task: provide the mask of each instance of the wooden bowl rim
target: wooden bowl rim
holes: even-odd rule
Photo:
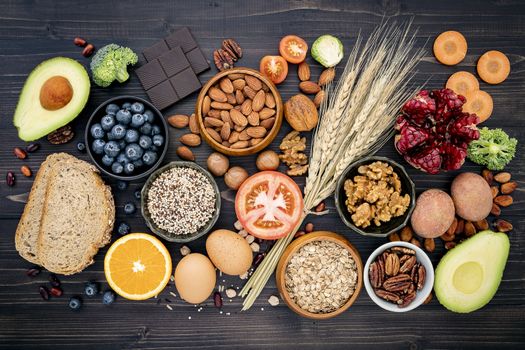
[[[339,234],[329,231],[316,231],[305,235],[296,239],[287,247],[278,263],[276,271],[276,282],[280,295],[290,309],[301,316],[312,319],[321,320],[332,318],[338,316],[349,308],[355,301],[358,297],[363,287],[363,265],[361,257],[358,251],[346,238]],[[285,285],[285,270],[292,255],[296,253],[299,249],[308,243],[321,240],[328,240],[339,244],[348,250],[352,256],[356,264],[358,278],[356,288],[353,294],[343,306],[336,310],[330,313],[320,314],[310,312],[305,310],[300,307],[292,300],[287,291]]]
[[[208,82],[202,87],[197,100],[195,111],[195,116],[197,120],[202,138],[214,149],[224,154],[236,156],[250,155],[258,152],[267,147],[276,137],[280,129],[283,118],[283,108],[281,95],[273,82],[256,70],[248,67],[237,67],[221,71],[208,80]],[[225,146],[219,143],[212,138],[205,129],[202,113],[202,102],[208,91],[219,79],[231,74],[248,74],[257,78],[267,85],[275,100],[276,106],[275,122],[272,128],[262,141],[256,145],[241,149],[234,149]]]

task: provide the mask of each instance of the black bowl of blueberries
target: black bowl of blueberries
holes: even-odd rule
[[[152,173],[161,163],[167,151],[168,145],[168,127],[160,111],[155,108],[151,103],[141,98],[130,96],[120,96],[108,100],[100,105],[92,114],[86,127],[85,138],[88,153],[93,161],[102,172],[116,179],[126,181],[136,180]]]

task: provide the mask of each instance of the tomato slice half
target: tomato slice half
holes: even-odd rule
[[[287,76],[288,72],[288,66],[287,62],[283,57],[279,56],[264,56],[260,62],[260,72],[264,75],[268,77],[274,84],[278,84],[284,81]]]
[[[280,55],[284,57],[286,61],[295,64],[302,63],[305,59],[307,54],[308,48],[306,41],[299,37],[295,35],[288,35],[280,40],[279,49]]]
[[[289,177],[277,171],[262,171],[250,177],[242,183],[237,193],[235,203],[235,208],[237,217],[245,230],[252,235],[261,239],[270,240],[278,239],[291,232],[298,223],[301,217],[303,210],[303,199],[301,190],[295,182]]]

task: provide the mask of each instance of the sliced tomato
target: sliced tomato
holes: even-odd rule
[[[268,77],[273,83],[278,84],[285,80],[287,76],[288,72],[288,66],[287,62],[283,57],[279,56],[266,56],[261,59],[260,64],[260,72],[264,75]]]
[[[303,210],[303,202],[302,193],[297,184],[289,177],[279,172],[273,171],[264,171],[255,174],[244,181],[238,190],[235,202],[235,208],[237,217],[244,229],[252,235],[261,239],[272,240],[280,238],[291,232],[298,223],[301,217]]]
[[[296,64],[303,62],[305,59],[307,54],[308,48],[306,41],[299,37],[295,35],[289,35],[281,39],[279,46],[279,51],[281,56],[287,61],[291,63]]]

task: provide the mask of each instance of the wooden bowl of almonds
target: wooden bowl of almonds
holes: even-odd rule
[[[359,253],[356,249],[347,239],[340,235],[329,231],[317,231],[302,236],[296,239],[287,247],[278,264],[276,271],[276,283],[281,296],[291,310],[304,317],[319,320],[327,319],[337,316],[347,310],[356,300],[362,288],[363,282],[363,264]]]
[[[253,154],[258,152],[267,147],[276,136],[282,124],[283,108],[281,96],[273,83],[259,72],[253,69],[240,67],[222,71],[209,80],[201,90],[197,100],[196,109],[196,117],[202,138],[214,149],[224,154],[238,156]]]

